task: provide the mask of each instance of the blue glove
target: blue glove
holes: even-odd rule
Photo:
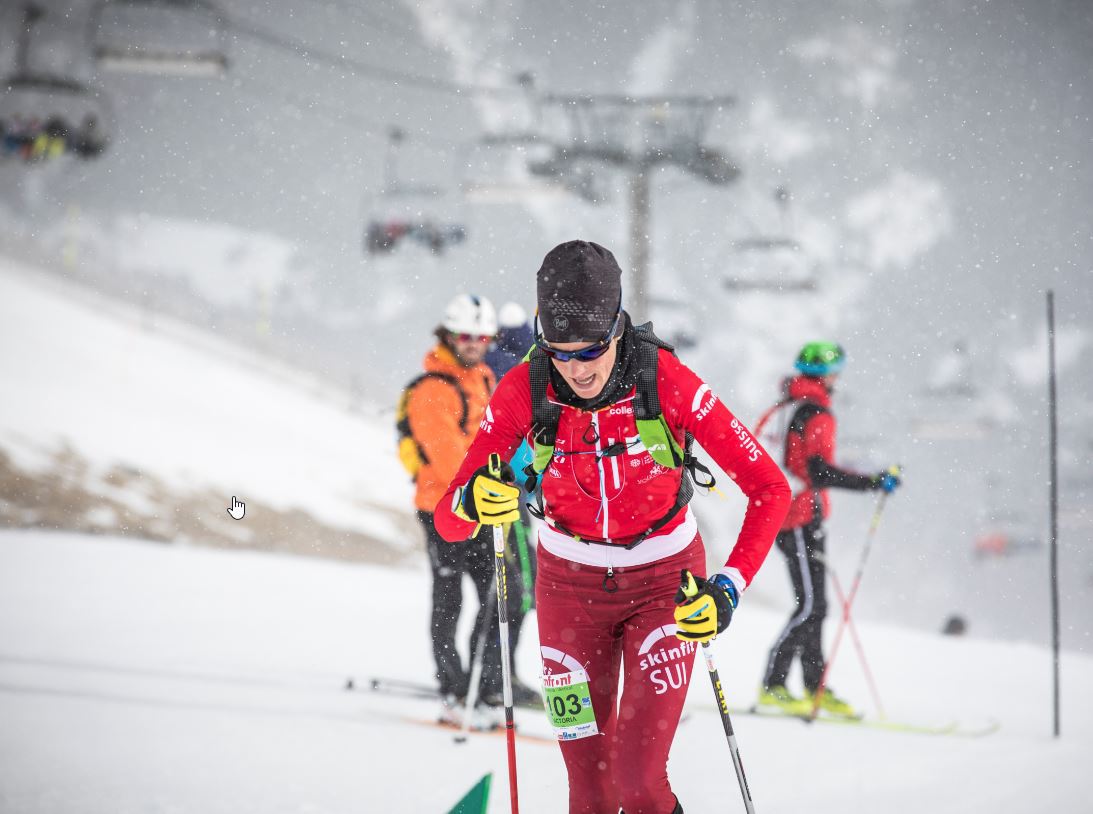
[[[896,490],[901,484],[901,476],[902,472],[900,466],[896,465],[883,472],[877,474],[873,479],[873,488],[884,491],[886,494],[890,494]]]

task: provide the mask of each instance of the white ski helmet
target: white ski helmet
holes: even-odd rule
[[[498,329],[497,317],[493,304],[486,298],[471,294],[460,294],[450,301],[446,308],[442,326],[447,331],[457,334],[463,333],[480,336],[496,336]]]
[[[502,328],[517,328],[525,325],[528,321],[526,312],[522,306],[515,302],[510,301],[503,304],[500,309],[498,315],[499,323]]]

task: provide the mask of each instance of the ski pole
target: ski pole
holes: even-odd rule
[[[729,714],[727,702],[708,642],[703,642],[702,651],[718,703],[719,710],[747,814],[755,814],[755,810]]]
[[[876,684],[859,637],[856,628],[854,621],[846,609],[846,597],[842,589],[841,582],[826,556],[816,552],[815,556],[823,562],[829,574],[840,605],[840,609],[847,613],[847,627],[858,654],[859,660],[871,692],[878,714],[882,720],[886,717]]]
[[[728,705],[710,647],[709,642],[702,642],[702,651],[710,677],[722,722],[747,814],[755,814],[755,810],[729,713]],[[689,572],[684,568],[681,577],[681,587],[685,596],[693,596],[697,591],[697,587],[689,593],[687,589],[694,585]]]
[[[850,616],[846,598],[842,590],[840,582],[834,571],[830,571],[833,584],[839,601],[847,617],[847,626],[859,657],[862,668],[870,688],[871,693],[880,718],[884,719],[886,717],[876,684],[868,663],[853,620]]]
[[[476,640],[476,649],[473,655],[472,664],[467,694],[465,698],[464,714],[460,732],[454,738],[456,743],[466,743],[470,725],[470,721],[478,699],[479,685],[483,669],[484,653],[486,647],[488,634],[492,626],[489,605],[493,603],[497,590],[495,581],[490,584],[487,597],[484,604],[485,618]]]
[[[508,599],[505,560],[505,535],[502,527],[494,524],[493,531],[497,609],[498,613],[505,721],[511,806],[511,814],[518,814],[519,809],[518,800],[514,715],[512,689],[509,630],[507,604]],[[491,453],[489,459],[489,473],[497,478],[501,478],[501,459],[497,453]]]
[[[841,617],[830,655],[826,661],[822,672],[820,682],[816,692],[811,713],[810,719],[815,719],[818,713],[829,673],[834,660],[837,655],[843,632],[850,618],[850,611],[858,590],[879,522],[885,506],[888,492],[883,492],[879,499],[867,532],[866,539],[850,590],[843,604]]]

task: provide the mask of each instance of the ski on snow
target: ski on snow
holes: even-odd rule
[[[433,720],[428,720],[413,716],[403,715],[400,720],[416,725],[437,728],[457,734],[462,732],[461,727],[450,723]],[[531,743],[541,743],[554,744],[557,739],[550,735],[527,730],[517,724],[515,731],[516,740]],[[508,737],[504,725],[485,729],[469,728],[465,733],[471,736],[491,736],[504,738]]]
[[[818,716],[814,719],[807,715],[801,715],[755,706],[744,708],[730,709],[731,714],[770,718],[779,718],[798,721],[806,723],[830,724],[902,733],[975,738],[990,735],[999,730],[999,723],[991,721],[978,726],[963,726],[955,721],[933,724],[922,724],[893,720],[861,717],[845,718],[830,716]]]
[[[406,697],[426,699],[440,699],[439,691],[433,686],[425,683],[396,678],[376,677],[369,678],[359,685],[354,678],[350,677],[346,682],[345,687],[346,691],[369,691]],[[543,712],[543,705],[541,701],[536,703],[514,705],[520,708]]]
[[[768,718],[795,720],[806,724],[837,725],[900,733],[975,738],[991,735],[1001,728],[997,721],[991,721],[975,726],[962,725],[955,720],[934,724],[922,724],[895,720],[870,718],[839,718],[828,716],[819,716],[814,719],[807,715],[798,715],[755,706],[730,709],[730,714]],[[440,699],[436,688],[425,683],[396,678],[372,677],[359,685],[353,678],[348,678],[344,689],[354,691],[368,691],[424,699]],[[541,704],[520,707],[542,712]],[[480,732],[476,734],[495,734],[501,730]],[[690,716],[686,712],[681,719],[681,723],[685,722]],[[420,722],[437,726],[445,726],[435,722]]]
[[[422,700],[439,700],[440,696],[436,688],[424,683],[394,678],[370,678],[360,683],[350,676],[343,687],[348,691],[376,692],[382,694]],[[443,729],[456,733],[462,732],[461,727],[442,721],[425,719],[416,715],[384,710],[383,712],[408,723],[420,726]],[[556,743],[556,738],[551,734],[547,734],[522,726],[517,726],[516,738],[523,741],[538,743]],[[488,729],[470,728],[466,733],[472,736],[495,736],[506,737],[505,726],[497,726]],[[542,704],[519,707],[543,713]]]

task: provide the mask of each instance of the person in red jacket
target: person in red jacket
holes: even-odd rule
[[[790,504],[790,490],[783,474],[750,433],[704,382],[646,330],[633,326],[622,306],[621,271],[611,252],[594,243],[573,240],[548,252],[537,275],[538,328],[534,352],[499,382],[477,436],[433,515],[439,535],[454,543],[475,535],[480,526],[505,522],[516,515],[518,495],[511,470],[493,476],[487,464],[493,452],[507,461],[523,439],[533,446],[538,514],[542,514],[536,599],[546,698],[568,773],[570,814],[675,814],[683,810],[667,778],[667,760],[689,684],[697,645],[724,631],[741,596],[765,558]],[[704,545],[688,501],[694,489],[693,472],[706,470],[689,454],[692,436],[738,485],[749,502],[739,535],[723,567],[707,577],[697,576],[698,596],[675,603],[683,570],[706,575]]]
[[[812,342],[803,347],[794,365],[800,374],[783,383],[786,396],[778,406],[787,423],[777,431],[784,443],[784,468],[793,487],[793,502],[776,540],[776,546],[785,555],[795,596],[795,609],[770,651],[758,703],[794,714],[812,714],[823,672],[822,626],[826,612],[825,567],[825,532],[823,524],[831,509],[827,489],[894,491],[901,484],[895,468],[874,475],[854,473],[835,465],[836,420],[831,408],[831,395],[846,358],[843,348],[832,342]],[[835,716],[851,717],[856,714],[850,705],[825,686],[818,708]],[[800,657],[805,695],[799,699],[786,689],[788,673],[794,659]],[[769,437],[762,428],[772,413],[767,414],[755,431],[763,438]]]

